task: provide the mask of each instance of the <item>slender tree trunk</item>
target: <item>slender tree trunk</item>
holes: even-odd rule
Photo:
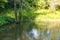
[[[16,0],[14,0],[14,7],[15,19],[15,23],[17,21],[17,17],[16,8]]]
[[[19,18],[16,11],[17,11],[16,2],[16,0],[14,0],[14,6],[15,18],[15,23],[16,21],[15,28],[15,40],[20,40],[19,33],[19,28],[20,24],[18,24],[19,20]]]
[[[22,22],[23,24],[22,15],[22,6],[23,0],[20,0],[20,4],[19,13],[20,25],[19,29],[20,27],[20,40],[22,40],[22,36],[21,35],[23,31],[23,27],[22,24],[23,26]]]
[[[16,0],[14,0],[15,23],[16,22],[16,25],[15,26],[17,27],[15,28],[15,40],[23,40],[21,39],[21,35],[23,31],[22,30],[23,30],[23,27],[22,27],[22,0],[20,0],[20,8],[19,9],[21,9],[19,10],[19,15],[17,15],[17,12],[16,12],[17,10],[16,10],[17,8],[16,8]],[[18,22],[19,22],[19,23]],[[18,23],[18,24],[17,23]]]
[[[20,23],[22,20],[22,6],[23,0],[20,0],[20,7],[19,14],[20,18],[19,16],[20,19]]]
[[[15,18],[15,22],[17,22],[17,18],[16,7],[16,0],[14,0],[14,10]],[[17,29],[16,27],[15,29],[15,40],[17,40]],[[16,26],[16,25],[15,23],[15,28]]]

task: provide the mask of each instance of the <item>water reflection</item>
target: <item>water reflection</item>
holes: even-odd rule
[[[55,37],[57,38],[54,40],[60,40],[59,37]]]
[[[49,29],[42,31],[40,29],[40,31],[36,29],[33,28],[29,33],[29,36],[35,39],[40,40],[60,40],[59,38],[59,34],[58,33],[60,32],[56,31],[59,29],[57,28],[54,30]],[[52,32],[53,31],[55,32]]]
[[[48,29],[43,29],[43,31],[33,28],[32,29],[32,30],[28,32],[26,31],[24,31],[25,34],[22,33],[22,34],[24,38],[24,39],[22,37],[22,40],[56,40],[60,40],[60,29],[58,28],[51,29],[47,28]],[[7,28],[10,27],[8,31],[7,30],[7,29],[1,31],[3,32],[0,32],[0,40],[16,40],[15,33],[16,33],[15,28],[15,24],[11,24],[11,25],[7,25]],[[17,39],[18,40],[20,40],[19,36]],[[4,25],[4,27],[5,27],[5,26]],[[12,29],[11,27],[12,26]],[[20,29],[19,30],[20,32]]]
[[[39,40],[37,39],[42,40],[50,40],[51,38],[51,33],[49,29],[44,32],[38,30],[33,28],[28,34],[29,37],[32,38],[36,39]]]
[[[4,27],[0,29],[0,40],[15,40],[15,30],[14,32],[15,28],[15,24],[9,24],[4,26],[2,26]],[[4,30],[1,30],[2,29]]]
[[[29,33],[30,36],[36,38],[34,39],[38,39],[38,34],[39,36],[38,31],[37,29],[32,29]]]
[[[51,33],[50,29],[48,29],[45,31],[46,35],[45,33],[46,37],[46,40],[51,40]]]

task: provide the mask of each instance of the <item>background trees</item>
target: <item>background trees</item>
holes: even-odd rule
[[[32,0],[34,1],[30,0],[23,0],[23,10],[25,8],[26,9],[30,8],[28,9],[37,8],[43,9],[44,7],[46,9],[50,7],[52,10],[51,6],[52,8],[53,5],[60,5],[59,3],[60,1],[58,0]],[[0,8],[4,8],[8,9],[9,8],[13,8],[14,6],[14,0],[0,0]],[[17,7],[18,9],[20,4],[19,0],[15,0],[17,1]],[[55,7],[56,6],[54,6],[54,7]]]

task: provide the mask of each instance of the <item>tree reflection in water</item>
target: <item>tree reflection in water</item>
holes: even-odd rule
[[[51,31],[49,29],[46,31],[47,39],[50,40],[51,40]]]
[[[55,28],[57,29],[54,28],[53,30],[47,29],[46,31],[46,29],[42,31],[40,30],[39,32],[38,29],[36,29],[32,28],[32,30],[27,32],[24,31],[25,34],[21,34],[23,35],[24,38],[25,36],[24,40],[60,40],[59,36],[60,38],[60,34],[59,31],[60,33],[60,28]],[[15,38],[14,33],[15,35],[15,24],[11,24],[13,25],[8,25],[6,26],[7,28],[10,27],[14,27],[12,29],[8,28],[10,29],[8,32],[7,29],[3,31],[0,35],[0,40],[7,40],[7,39],[11,40],[15,40],[14,36]],[[17,40],[20,40],[18,36]],[[20,29],[20,31],[21,31],[21,30]],[[51,33],[51,31],[52,31],[52,32]],[[4,26],[4,27],[5,27],[5,26]]]

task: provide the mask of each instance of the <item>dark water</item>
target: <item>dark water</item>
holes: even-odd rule
[[[15,24],[9,24],[7,25],[1,27],[3,28],[0,28],[0,40],[16,40],[14,39],[15,37]]]
[[[48,29],[41,31],[43,30],[37,30],[39,29],[32,28],[32,30],[28,31],[26,31],[21,28],[20,29],[20,24],[18,24],[12,23],[14,24],[10,24],[3,26],[0,30],[0,40],[60,40],[60,36],[59,32],[60,34],[59,28],[56,28],[54,31],[50,29]],[[22,35],[21,38],[20,37],[20,33]],[[21,33],[22,31],[22,34]]]

